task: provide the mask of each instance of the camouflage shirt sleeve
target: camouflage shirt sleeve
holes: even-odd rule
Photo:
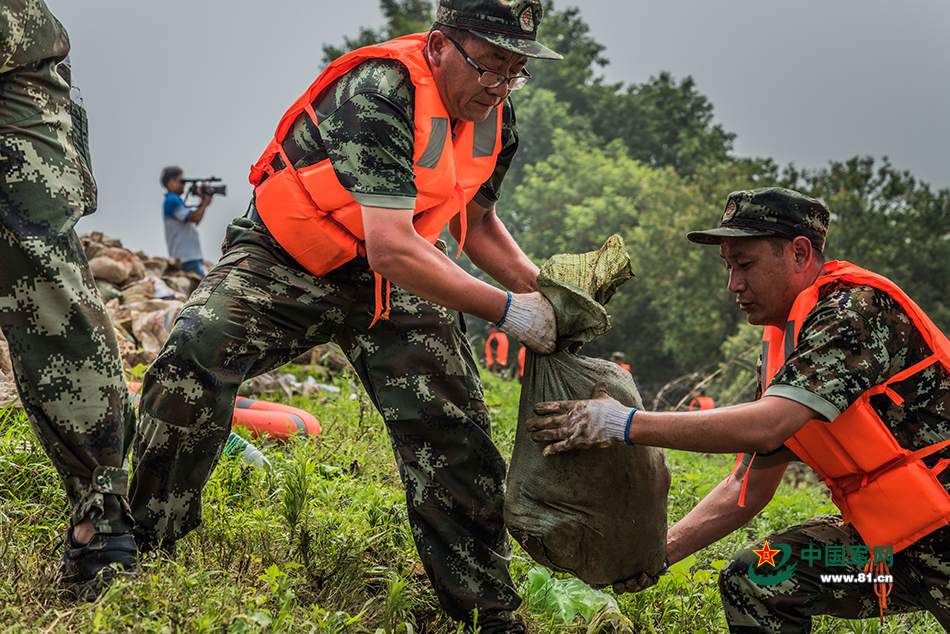
[[[930,357],[931,349],[900,303],[883,291],[838,280],[825,286],[820,294],[818,303],[803,323],[798,344],[765,393],[795,400],[815,410],[819,417],[832,421],[872,386],[881,384]],[[869,397],[869,405],[886,425],[901,446],[910,450],[918,450],[950,438],[950,372],[942,363],[922,364],[913,374],[888,384],[895,397],[882,393]],[[930,468],[941,458],[950,458],[950,449],[945,449],[923,459]],[[943,470],[937,477],[950,489],[950,470]]]
[[[320,93],[312,104],[320,125],[316,127],[305,113],[298,117],[284,141],[283,148],[297,169],[329,159],[340,182],[361,205],[392,209],[414,209],[417,192],[414,180],[414,111],[415,89],[408,70],[399,60],[376,59],[366,61],[348,72]],[[483,206],[492,207],[497,200],[501,182],[518,147],[510,101],[504,111],[502,137],[503,147],[492,176],[480,189],[475,198]],[[283,168],[282,159],[275,157],[274,169]]]
[[[413,169],[413,142],[414,87],[411,82],[408,69],[400,61],[376,59],[366,61],[348,72],[321,92],[312,103],[320,127],[315,126],[306,113],[302,113],[293,124],[283,143],[285,153],[298,169],[329,159],[340,182],[361,205],[397,209],[413,209],[415,202],[416,191]],[[276,156],[274,168],[283,168],[283,162]]]
[[[796,401],[816,411],[821,419],[831,422],[861,396],[866,390],[919,360],[925,351],[919,349],[919,335],[917,352],[907,347],[916,331],[900,304],[884,292],[867,286],[850,284],[839,280],[823,287],[817,304],[807,316],[800,331],[798,344],[766,390],[764,395],[779,396]]]
[[[52,58],[58,60],[63,58],[69,53],[69,40],[65,29],[52,15],[43,0],[3,0],[0,4],[0,74],[31,65],[42,60]]]

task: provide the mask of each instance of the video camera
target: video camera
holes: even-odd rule
[[[217,195],[226,196],[226,185],[219,185],[215,186],[207,185],[201,185],[199,190],[199,183],[220,182],[222,179],[212,176],[208,178],[181,179],[183,183],[191,183],[191,186],[188,190],[186,195],[194,195],[199,196],[203,193],[207,195]]]

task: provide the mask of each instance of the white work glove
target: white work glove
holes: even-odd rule
[[[543,455],[547,456],[575,449],[585,449],[595,447],[605,447],[624,443],[631,444],[628,437],[630,422],[636,409],[625,406],[608,395],[606,382],[600,381],[594,387],[591,400],[542,402],[534,406],[534,413],[544,417],[526,420],[526,427],[536,442],[550,443],[543,451]]]
[[[555,350],[555,343],[557,335],[555,314],[552,304],[539,292],[535,291],[531,293],[519,294],[508,293],[509,301],[506,312],[502,319],[497,325],[501,331],[511,336],[535,352],[549,354]]]

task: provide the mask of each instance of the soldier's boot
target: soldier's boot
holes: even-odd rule
[[[472,634],[477,631],[477,634],[528,634],[528,629],[525,623],[517,619],[511,620],[488,619],[487,621],[478,625],[477,630],[469,625],[464,628],[465,634]]]
[[[159,539],[145,532],[141,532],[135,531],[134,536],[140,556],[145,557],[152,557],[170,559],[175,557],[177,550],[177,544],[176,540],[168,539]]]
[[[137,552],[136,542],[130,533],[115,534],[95,533],[87,544],[78,543],[73,536],[73,528],[66,532],[64,553],[60,561],[60,577],[62,586],[78,600],[92,602],[116,577],[132,575],[135,571]]]

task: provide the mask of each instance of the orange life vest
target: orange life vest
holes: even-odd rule
[[[457,121],[453,129],[424,56],[426,33],[419,33],[359,49],[335,60],[295,102],[282,118],[271,143],[251,170],[249,180],[255,187],[255,206],[268,229],[288,253],[314,275],[322,276],[360,254],[365,254],[365,236],[360,206],[339,182],[329,159],[296,171],[281,146],[299,114],[306,113],[316,126],[319,122],[311,104],[320,92],[338,78],[364,61],[376,58],[397,59],[408,68],[415,91],[414,131],[414,180],[417,190],[413,223],[417,233],[433,245],[448,221],[462,211],[493,172],[501,147],[502,103],[481,123]],[[287,167],[275,172],[271,163],[278,154]],[[461,213],[461,243],[465,240],[466,214]]]
[[[950,462],[944,458],[931,470],[921,460],[950,444],[949,439],[913,452],[902,447],[868,402],[871,395],[886,394],[900,407],[904,401],[889,385],[913,376],[936,362],[950,368],[950,342],[918,306],[891,281],[849,263],[836,261],[825,264],[826,273],[796,298],[785,328],[767,326],[763,338],[763,388],[767,387],[796,345],[801,325],[818,300],[819,288],[838,279],[883,290],[902,306],[933,352],[930,357],[870,388],[830,424],[812,419],[785,444],[819,474],[831,491],[832,498],[846,522],[852,524],[869,546],[893,546],[895,553],[950,522],[950,495],[936,477]]]
[[[691,400],[689,407],[689,411],[700,410],[709,410],[714,408],[714,399],[706,396],[701,396]]]
[[[485,348],[486,364],[486,368],[491,368],[496,360],[500,366],[507,366],[507,360],[509,343],[506,335],[501,332],[493,332],[488,337]],[[492,352],[492,342],[496,342],[497,349],[494,359]]]
[[[524,370],[526,355],[526,347],[522,346],[518,353],[519,371],[519,377],[524,377]]]

